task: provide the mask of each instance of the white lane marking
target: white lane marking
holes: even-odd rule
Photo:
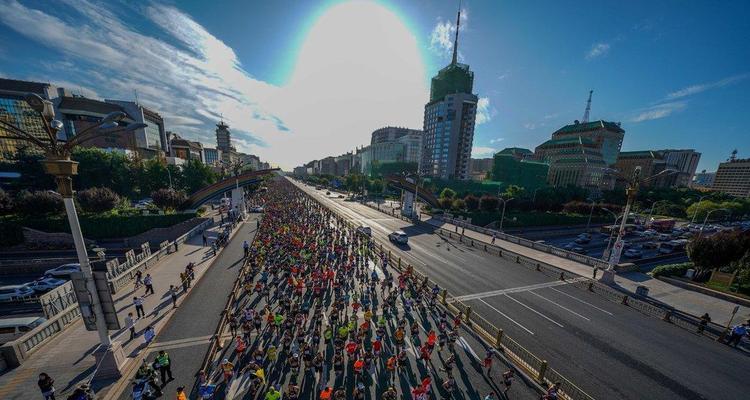
[[[587,321],[590,321],[590,319],[556,302],[533,291],[528,292],[547,301],[552,303],[565,310]]]
[[[524,286],[502,289],[491,291],[478,293],[455,297],[452,301],[463,301],[480,299],[482,298],[503,295],[509,293],[514,293],[528,291],[543,288],[566,285],[578,281],[587,279],[582,277],[581,277],[570,280],[564,281],[557,280]]]
[[[577,301],[590,306],[591,307],[605,313],[609,315],[613,315],[612,313],[608,311],[598,307],[592,304],[582,300],[576,297],[566,293],[554,288],[550,287],[550,289],[569,297]]]
[[[529,333],[529,334],[534,335],[534,332],[533,332],[507,315],[498,309],[481,299],[478,300],[483,303],[501,315]]]
[[[504,296],[512,300],[522,306],[553,323],[561,328],[564,328],[564,326],[538,311],[531,307],[508,295],[509,294],[505,294]]]
[[[465,339],[463,336],[459,337],[459,341],[462,347],[470,352],[470,353],[476,360],[480,360],[479,356],[476,353],[471,347]]]

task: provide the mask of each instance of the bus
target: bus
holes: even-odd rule
[[[659,246],[659,252],[663,254],[669,254],[681,251],[685,251],[688,241],[689,240],[683,239],[677,239],[679,240],[674,240],[664,243]]]
[[[656,220],[652,220],[649,225],[649,228],[655,230],[659,232],[671,232],[675,225],[676,221],[673,219],[660,219]]]

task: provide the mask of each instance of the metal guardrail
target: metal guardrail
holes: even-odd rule
[[[494,230],[476,226],[465,221],[450,218],[440,215],[434,215],[433,218],[480,233],[486,234],[491,236],[494,234],[496,238],[502,240],[534,249],[575,261],[594,267],[604,268],[608,265],[605,261],[592,257],[572,252],[523,238]]]

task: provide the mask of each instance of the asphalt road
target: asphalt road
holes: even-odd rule
[[[255,234],[257,214],[250,214],[248,222],[239,227],[232,239],[211,266],[191,290],[167,324],[156,338],[152,353],[148,355],[149,362],[153,360],[158,350],[165,349],[170,356],[174,381],[168,383],[164,388],[165,398],[174,398],[176,387],[183,385],[189,393],[209,345],[208,339],[215,331],[220,318],[220,314],[226,305],[228,295],[241,269],[243,253],[242,244],[244,240],[251,241]],[[124,400],[133,398],[127,389],[119,398]]]
[[[621,399],[743,399],[750,390],[745,368],[750,360],[745,354],[593,294],[555,281],[555,278],[433,234],[433,228],[423,225],[415,226],[357,203],[329,198],[319,191],[307,187],[309,192],[342,214],[371,227],[375,237],[386,243],[388,232],[401,229],[409,235],[409,244],[405,246],[388,245],[389,249],[425,273],[455,296],[469,296],[466,301],[477,311],[555,369],[598,399],[616,398]]]

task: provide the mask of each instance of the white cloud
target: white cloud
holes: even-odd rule
[[[246,71],[234,50],[174,6],[154,3],[148,6],[125,7],[81,0],[64,0],[64,4],[35,9],[12,0],[0,0],[0,23],[35,42],[60,54],[60,61],[75,60],[75,68],[51,69],[47,80],[61,82],[74,90],[79,86],[96,88],[97,97],[132,99],[135,89],[142,104],[153,108],[165,117],[167,129],[214,146],[214,125],[221,115],[230,125],[241,151],[254,152],[264,159],[287,168],[312,159],[342,153],[368,141],[371,131],[385,125],[420,126],[422,110],[428,91],[416,39],[393,13],[376,3],[356,2],[338,4],[327,10],[312,27],[298,55],[297,63],[289,84],[281,88],[256,78]],[[154,34],[142,33],[150,26],[161,30]],[[128,25],[125,21],[139,19],[138,25]],[[386,59],[398,59],[400,63],[382,63]]]
[[[585,57],[588,61],[605,55],[609,52],[610,48],[610,44],[601,42],[600,43],[596,43],[592,45],[588,52],[586,53]]]
[[[669,99],[677,99],[700,93],[712,89],[724,87],[738,82],[750,77],[750,73],[745,73],[726,78],[713,82],[692,85],[670,93],[666,97]]]
[[[477,106],[476,118],[475,122],[477,126],[488,122],[493,118],[496,113],[496,110],[490,106],[490,99],[487,97],[481,97],[478,101]]]
[[[688,103],[680,101],[676,101],[674,102],[660,103],[638,111],[636,115],[632,117],[629,121],[634,123],[664,118],[669,116],[674,113],[683,110]]]
[[[491,145],[492,144],[495,144],[501,142],[505,140],[505,138],[494,138],[490,140]]]
[[[521,125],[526,129],[531,130],[535,129],[538,125],[537,123],[532,122],[528,122]],[[539,126],[541,126],[540,124]]]
[[[453,48],[453,43],[456,30],[456,26],[452,19],[445,19],[439,18],[430,35],[430,49],[442,56],[448,56],[452,54]],[[460,30],[463,31],[466,29],[468,20],[468,13],[466,9],[461,9],[461,23]],[[459,49],[458,57],[460,62],[463,62],[463,56]]]
[[[473,158],[479,158],[492,157],[497,151],[497,149],[491,147],[481,146],[473,146],[471,156]]]

